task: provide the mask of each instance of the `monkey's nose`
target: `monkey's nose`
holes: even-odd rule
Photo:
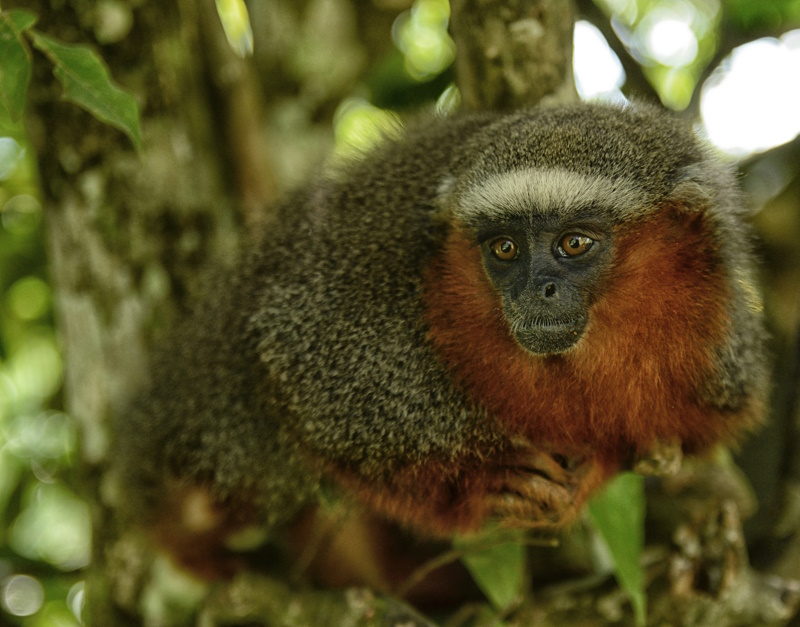
[[[555,282],[551,281],[547,281],[542,285],[541,289],[541,293],[543,297],[548,299],[553,298],[557,296],[557,288]]]

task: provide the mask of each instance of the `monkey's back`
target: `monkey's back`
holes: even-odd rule
[[[437,203],[439,181],[459,166],[458,142],[489,120],[476,115],[454,123],[425,126],[395,144],[391,142],[352,166],[345,177],[333,177],[313,189],[300,206],[284,205],[275,231],[268,233],[261,247],[269,250],[252,279],[258,287],[251,320],[258,342],[259,357],[270,380],[276,381],[296,435],[324,455],[368,473],[388,473],[397,460],[417,461],[433,454],[447,457],[464,446],[470,437],[486,437],[485,415],[460,392],[432,349],[424,319],[424,273],[440,249],[448,227]]]
[[[461,156],[456,148],[461,138],[490,120],[481,116],[468,116],[456,124],[423,126],[415,141],[390,142],[375,153],[346,167],[346,173],[316,182],[278,207],[277,217],[239,261],[234,272],[217,273],[194,313],[155,351],[148,388],[117,423],[118,461],[128,485],[135,485],[129,505],[137,516],[157,506],[166,480],[205,483],[221,498],[244,490],[279,518],[288,516],[316,491],[315,458],[336,462],[367,476],[387,475],[397,463],[419,461],[432,455],[447,459],[473,440],[489,439],[484,412],[460,393],[432,350],[422,318],[422,275],[447,227],[437,216],[436,184]]]

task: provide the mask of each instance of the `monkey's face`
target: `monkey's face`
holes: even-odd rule
[[[518,344],[533,355],[549,355],[561,353],[573,347],[582,337],[590,320],[590,308],[600,295],[614,256],[614,233],[615,215],[641,203],[641,195],[625,181],[557,169],[539,169],[527,168],[502,173],[468,182],[463,190],[455,192],[452,206],[456,221],[467,229],[472,239],[480,248],[486,274],[502,302],[502,311],[509,330]]]
[[[534,215],[486,225],[477,234],[487,275],[502,299],[503,311],[512,335],[522,347],[534,354],[558,354],[572,347],[582,336],[589,318],[589,308],[598,293],[611,258],[612,239],[610,230],[602,220],[591,215],[573,216],[565,221],[561,216]]]

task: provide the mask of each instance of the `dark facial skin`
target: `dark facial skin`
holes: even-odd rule
[[[611,261],[613,246],[610,228],[602,221],[588,215],[565,221],[557,216],[543,217],[537,216],[492,225],[478,234],[485,267],[492,282],[502,297],[504,313],[514,337],[523,348],[536,355],[558,354],[572,347],[582,336],[588,321],[588,310],[598,291]]]

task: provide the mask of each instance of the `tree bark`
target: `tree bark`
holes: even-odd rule
[[[456,64],[457,81],[464,105],[471,109],[509,110],[535,105],[543,101],[564,103],[577,100],[572,71],[574,8],[572,1],[552,0],[511,0],[500,3],[483,0],[453,0],[451,26],[458,53]]]

